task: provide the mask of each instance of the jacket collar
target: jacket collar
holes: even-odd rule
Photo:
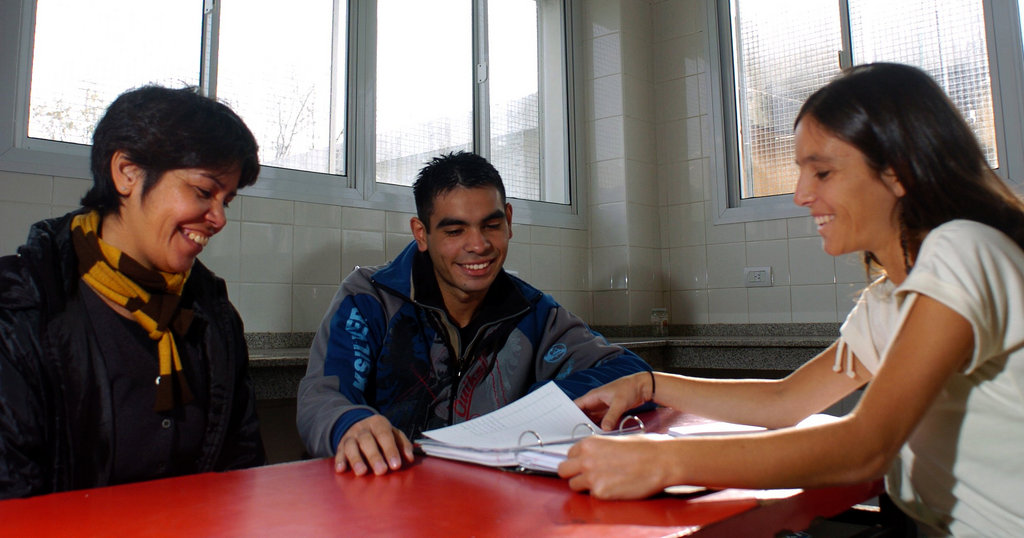
[[[393,261],[376,272],[372,278],[374,282],[402,295],[408,300],[420,306],[437,310],[445,311],[431,261],[428,255],[419,252],[414,240]],[[527,308],[543,294],[521,280],[510,275],[503,268],[489,290],[475,317],[490,320],[503,318],[520,312]]]

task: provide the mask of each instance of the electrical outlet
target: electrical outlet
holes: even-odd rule
[[[772,281],[771,266],[763,266],[761,267],[746,267],[744,270],[744,279],[746,287],[751,287],[772,286]]]

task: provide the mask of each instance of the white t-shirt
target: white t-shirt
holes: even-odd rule
[[[886,478],[887,492],[904,511],[917,520],[922,533],[961,536],[1024,536],[1024,251],[1006,235],[991,227],[971,221],[954,220],[929,232],[911,272],[898,288],[882,278],[864,290],[841,329],[841,346],[848,346],[868,371],[876,372],[893,338],[918,294],[936,299],[968,320],[974,331],[974,352],[969,364],[960,372],[953,375],[914,430]],[[849,353],[837,356],[837,369],[843,361],[850,369]]]

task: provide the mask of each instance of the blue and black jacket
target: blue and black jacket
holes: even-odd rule
[[[423,431],[461,422],[494,410],[516,400],[543,383],[552,380],[573,399],[592,389],[627,374],[651,370],[648,364],[632,352],[609,342],[549,296],[504,271],[497,277],[470,325],[461,329],[451,321],[443,308],[429,256],[419,252],[414,241],[392,262],[384,266],[356,268],[341,284],[312,344],[307,371],[298,391],[297,427],[311,456],[332,456],[345,431],[356,422],[379,412],[413,440]]]

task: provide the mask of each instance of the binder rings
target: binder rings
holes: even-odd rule
[[[591,435],[613,435],[643,432],[643,422],[632,414],[623,419],[618,430],[613,432],[604,432],[555,384],[549,382],[515,402],[485,415],[455,425],[423,432],[424,437],[417,439],[417,445],[426,455],[496,467],[503,467],[526,471],[555,472],[571,446],[581,438]]]

